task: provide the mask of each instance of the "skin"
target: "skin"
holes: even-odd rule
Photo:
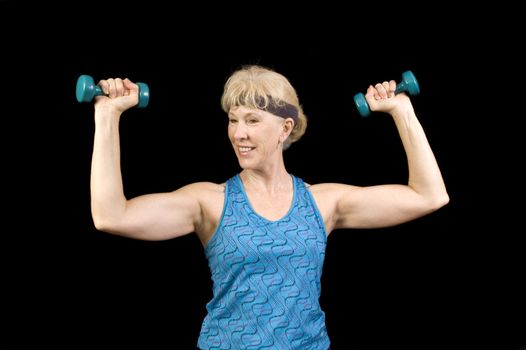
[[[195,232],[205,247],[219,223],[223,207],[225,184],[198,182],[187,185],[172,192],[149,194],[127,199],[124,194],[120,164],[119,123],[122,113],[138,103],[138,86],[127,79],[110,79],[100,81],[99,85],[108,96],[97,96],[95,104],[95,132],[91,176],[91,208],[95,227],[99,230],[114,234],[142,240],[160,240],[169,239]],[[409,98],[403,93],[395,94],[396,82],[391,80],[368,87],[366,98],[371,110],[389,113],[394,120],[407,156],[409,177],[406,185],[393,184],[363,187],[334,183],[313,184],[308,186],[324,219],[327,235],[336,229],[357,228],[378,228],[400,224],[428,214],[447,204],[449,199],[439,168],[424,132],[416,116]],[[285,167],[283,156],[283,143],[290,134],[294,124],[293,120],[281,118],[264,111],[235,106],[229,111],[228,135],[242,170],[240,174],[249,201],[258,214],[270,220],[278,220],[287,213],[292,203],[293,195],[292,179]]]

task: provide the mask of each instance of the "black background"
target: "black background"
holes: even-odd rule
[[[161,4],[152,2],[134,4],[122,2],[67,5],[50,2],[38,4],[5,1],[0,3],[0,29],[2,33],[2,95],[4,194],[4,224],[1,243],[3,281],[1,349],[20,349],[36,343],[41,348],[95,348],[194,349],[211,291],[210,275],[201,245],[194,234],[164,242],[135,241],[96,231],[90,218],[89,177],[94,126],[92,105],[76,103],[74,89],[79,74],[89,74],[95,78],[124,77],[149,84],[152,96],[148,108],[127,111],[121,122],[122,165],[126,196],[169,191],[195,181],[222,182],[240,170],[226,135],[226,117],[218,105],[226,77],[243,64],[259,63],[286,75],[297,90],[310,124],[304,137],[284,153],[288,171],[310,183],[337,182],[365,185],[406,181],[405,157],[392,121],[380,113],[361,119],[352,102],[352,96],[374,82],[400,78],[402,72],[411,69],[420,82],[421,94],[411,98],[442,170],[451,199],[450,204],[431,215],[397,227],[375,230],[339,230],[329,236],[322,285],[321,300],[333,349],[435,348],[446,349],[518,349],[526,344],[524,296],[525,242],[522,224],[524,201],[523,178],[525,97],[523,44],[524,2],[477,5],[461,9],[453,2],[332,4],[328,2],[286,7],[284,3]]]

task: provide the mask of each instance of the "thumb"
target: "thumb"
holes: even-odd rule
[[[127,78],[123,80],[124,87],[127,89],[134,91],[138,91],[138,85],[137,85]]]

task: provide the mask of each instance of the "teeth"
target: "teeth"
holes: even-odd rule
[[[249,147],[239,147],[240,152],[247,152],[251,150],[253,148]]]

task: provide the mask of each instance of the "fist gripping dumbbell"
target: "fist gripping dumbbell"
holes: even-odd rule
[[[82,75],[77,79],[76,90],[76,97],[78,102],[91,102],[95,96],[106,95],[102,90],[100,86],[94,84],[94,80],[91,76],[87,75]],[[137,84],[139,88],[139,101],[137,105],[138,108],[143,108],[147,106],[149,101],[150,94],[148,85],[144,83],[139,82]]]
[[[410,95],[418,95],[420,91],[419,85],[414,75],[411,71],[407,71],[402,74],[402,79],[400,83],[398,83],[395,91],[395,95],[401,92],[406,92]],[[354,101],[357,108],[359,112],[362,117],[367,117],[370,113],[370,109],[365,97],[364,93],[359,93],[354,96]]]

